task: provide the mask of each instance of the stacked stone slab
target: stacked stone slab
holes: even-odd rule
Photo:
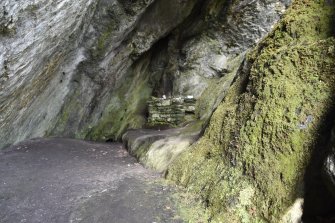
[[[159,125],[178,126],[191,118],[189,116],[194,117],[195,109],[195,104],[196,100],[193,98],[158,98],[152,97],[150,101],[148,101],[148,109],[149,115],[148,120],[148,124],[152,126]]]
[[[194,114],[195,112],[195,107],[196,99],[194,98],[184,98],[184,102],[185,112],[190,114]]]

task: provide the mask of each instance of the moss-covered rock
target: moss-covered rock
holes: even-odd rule
[[[15,25],[13,20],[13,16],[9,14],[6,7],[4,6],[3,5],[0,9],[0,36],[5,36],[15,32]]]
[[[114,91],[114,93],[102,114],[101,117],[96,126],[91,129],[84,129],[84,135],[87,130],[89,132],[83,137],[94,140],[106,140],[111,139],[115,140],[120,139],[123,133],[128,129],[134,129],[141,128],[146,122],[145,116],[147,103],[152,93],[152,84],[150,74],[147,70],[150,63],[150,56],[144,58],[134,65],[134,69],[132,70],[124,77],[123,84],[117,87]]]
[[[263,40],[255,50],[248,55],[246,68],[229,91],[227,96],[217,109],[212,118],[203,138],[180,157],[169,169],[167,177],[187,187],[192,191],[200,195],[210,211],[213,221],[232,222],[279,222],[288,210],[295,202],[299,198],[303,196],[303,178],[305,169],[318,136],[318,130],[323,123],[325,116],[332,105],[334,96],[335,66],[335,54],[334,50],[335,43],[333,26],[334,18],[334,6],[327,1],[301,0],[296,0],[285,16],[270,35]]]
[[[132,130],[128,131],[123,135],[122,139],[127,148],[131,155],[135,156],[145,167],[152,169],[159,172],[164,172],[173,161],[185,150],[199,138],[200,133],[203,126],[201,121],[197,121],[188,124],[184,127],[171,129],[162,130],[158,129],[144,129]]]

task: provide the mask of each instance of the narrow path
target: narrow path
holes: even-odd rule
[[[157,183],[158,175],[144,168],[137,163],[135,159],[129,156],[122,144],[107,144],[88,142],[70,139],[51,138],[53,139],[39,139],[29,140],[0,152],[0,223],[74,223],[78,222],[87,223],[124,223],[183,222],[177,215],[171,196],[174,191],[170,188]]]

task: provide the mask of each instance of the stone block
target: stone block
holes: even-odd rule
[[[190,119],[190,118],[195,116],[189,116],[189,113],[195,113],[195,105],[196,101],[193,97],[189,97],[185,98],[180,97],[178,98],[171,98],[167,99],[159,98],[152,98],[148,103],[148,109],[149,115],[148,122],[153,124],[157,123],[170,125],[177,126]]]

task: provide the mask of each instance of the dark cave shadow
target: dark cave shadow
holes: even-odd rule
[[[304,200],[303,215],[302,219],[303,223],[335,223],[335,195],[331,194],[325,183],[323,165],[331,149],[331,133],[333,128],[335,128],[335,105],[333,105],[327,112],[324,117],[323,122],[319,128],[318,133],[318,138],[314,146],[309,164],[305,170],[304,181]],[[333,11],[332,20],[331,34],[329,35],[335,37],[335,20],[335,11]],[[334,0],[328,0],[324,2],[330,6],[334,6],[335,2]],[[335,96],[334,94],[330,103],[333,104]]]
[[[335,195],[331,193],[326,184],[325,175],[324,164],[328,155],[331,152],[332,144],[331,136],[333,128],[335,128],[335,105],[332,106],[323,117],[323,121],[317,131],[318,136],[312,149],[311,157],[305,170],[304,179],[304,203],[302,221],[304,223],[335,223]],[[331,100],[330,104],[332,104],[334,100]]]
[[[331,149],[330,142],[332,128],[334,127],[335,113],[335,107],[333,106],[327,113],[324,117],[323,122],[318,131],[319,135],[314,147],[313,146],[313,150],[310,161],[305,171],[304,180],[304,200],[303,215],[302,219],[304,223],[316,223],[335,222],[335,196],[333,196],[327,188],[325,182],[323,174],[323,165],[325,160]]]

